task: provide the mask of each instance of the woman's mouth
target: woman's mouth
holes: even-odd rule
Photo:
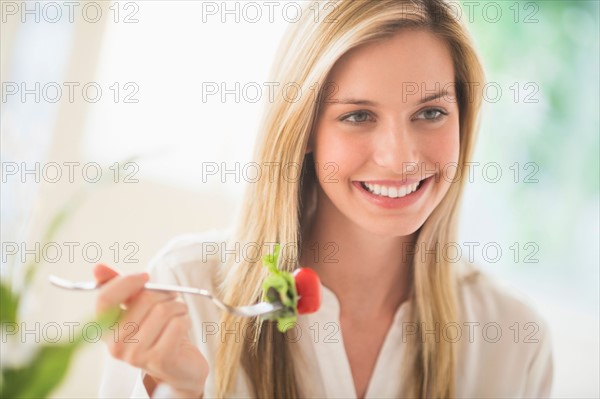
[[[401,184],[393,184],[393,182],[374,182],[354,181],[353,185],[359,189],[370,202],[385,208],[395,208],[407,206],[417,201],[433,179],[433,175],[427,178],[410,184],[403,183]]]
[[[423,180],[419,181],[419,182],[408,185],[400,186],[372,184],[365,182],[360,182],[363,188],[367,190],[373,194],[380,196],[392,198],[401,198],[414,192],[422,185]]]

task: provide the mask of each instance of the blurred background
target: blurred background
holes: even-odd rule
[[[20,286],[23,263],[34,261],[37,272],[21,302],[20,315],[30,332],[23,341],[45,341],[44,324],[84,322],[94,316],[94,294],[61,291],[46,283],[49,273],[76,280],[92,279],[92,267],[100,261],[126,272],[142,271],[159,248],[175,235],[231,227],[244,187],[245,166],[251,159],[258,124],[269,97],[268,75],[279,40],[287,26],[295,20],[300,1],[278,1],[271,10],[262,2],[164,1],[3,2],[1,36],[2,280]],[[484,62],[488,83],[472,176],[463,205],[460,242],[476,242],[474,261],[529,297],[552,326],[555,362],[554,397],[599,397],[599,150],[599,3],[595,1],[453,1],[457,16],[467,23]],[[64,380],[52,397],[96,397],[102,369],[102,343],[88,343],[76,355]],[[44,233],[64,208],[66,217],[48,245],[43,239]],[[41,251],[39,262],[34,259],[36,247]],[[9,355],[4,347],[1,354],[4,363]]]

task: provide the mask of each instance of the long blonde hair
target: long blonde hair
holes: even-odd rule
[[[291,26],[282,42],[269,81],[281,83],[273,102],[269,104],[262,120],[254,160],[260,166],[269,165],[269,173],[263,172],[258,180],[248,185],[239,213],[239,222],[231,239],[245,248],[243,256],[229,257],[220,272],[218,284],[220,293],[225,301],[232,304],[247,304],[261,299],[261,284],[268,271],[261,265],[260,256],[268,243],[277,242],[286,247],[288,256],[280,257],[279,268],[290,272],[295,269],[302,241],[302,234],[314,208],[316,181],[311,156],[305,154],[309,138],[314,127],[328,74],[338,59],[354,47],[391,37],[400,29],[410,27],[427,29],[445,41],[453,57],[460,125],[460,151],[457,177],[441,202],[418,231],[417,241],[430,249],[448,242],[455,242],[458,206],[466,178],[465,167],[472,154],[477,128],[484,73],[467,31],[455,17],[448,3],[441,0],[407,0],[343,1],[311,3],[304,8],[301,20]],[[423,339],[423,329],[429,329],[437,323],[442,326],[457,320],[457,279],[448,260],[412,256],[412,275],[410,317],[418,328],[409,344],[405,359],[407,375],[397,377],[405,379],[406,396],[446,398],[454,396],[456,357],[454,345],[444,340]],[[244,368],[256,396],[262,398],[298,398],[303,393],[295,378],[291,345],[270,321],[262,323],[246,320],[230,314],[223,314],[220,325],[227,329],[253,327],[253,340],[240,340],[228,333],[218,349],[215,368],[217,397],[226,397],[234,388],[239,367]],[[320,17],[315,21],[315,12],[309,8],[319,3]],[[290,86],[298,87],[297,96],[290,95]]]

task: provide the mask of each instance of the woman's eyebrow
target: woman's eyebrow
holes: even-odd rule
[[[364,105],[373,106],[378,106],[379,104],[375,102],[368,100],[367,100],[349,98],[347,99],[343,99],[339,100],[333,99],[325,102],[329,103],[345,105],[346,104]]]
[[[348,98],[344,99],[338,99],[340,100],[332,99],[325,102],[333,104],[347,105],[345,104],[364,105],[376,107],[380,104],[373,101],[363,99]],[[453,95],[449,91],[445,89],[437,93],[431,94],[423,98],[417,102],[417,105],[438,99],[447,96],[451,99],[454,99]]]
[[[439,98],[445,97],[447,96],[451,99],[453,100],[455,98],[453,93],[452,95],[448,90],[443,90],[437,93],[432,94],[421,99],[417,104],[420,104],[435,100]]]

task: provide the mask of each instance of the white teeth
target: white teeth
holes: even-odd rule
[[[392,198],[398,198],[403,197],[415,191],[420,183],[416,183],[399,187],[393,186],[385,186],[374,184],[364,183],[364,186],[367,187],[370,192],[376,195]]]

